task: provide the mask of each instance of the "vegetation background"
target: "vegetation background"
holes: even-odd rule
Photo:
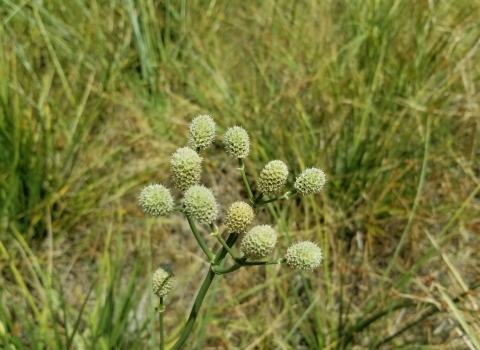
[[[292,199],[265,208],[256,218],[259,223],[273,223],[281,235],[274,258],[281,257],[289,243],[305,238],[319,242],[326,254],[323,267],[312,273],[299,273],[284,266],[250,268],[216,280],[185,349],[480,349],[479,283],[480,277],[480,180],[479,176],[480,128],[480,2],[476,0],[323,0],[209,1],[165,0],[0,0],[0,349],[152,349],[158,347],[158,323],[150,283],[151,273],[159,264],[172,263],[179,277],[178,287],[167,300],[166,333],[169,345],[177,339],[207,265],[180,213],[160,220],[147,219],[139,210],[136,197],[143,186],[157,181],[170,186],[169,155],[186,143],[189,121],[198,114],[211,114],[218,123],[219,136],[214,149],[207,150],[203,182],[214,189],[223,207],[245,196],[235,162],[222,151],[221,136],[229,126],[243,125],[252,137],[252,153],[245,163],[252,183],[265,163],[276,158],[285,161],[291,171],[289,185],[306,166],[323,167],[330,180],[321,195]]]

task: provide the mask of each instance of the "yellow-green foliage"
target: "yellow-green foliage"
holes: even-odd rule
[[[282,159],[292,173],[284,189],[293,188],[295,178],[306,168],[319,167],[329,176],[322,194],[297,202],[294,197],[256,213],[255,223],[274,222],[282,245],[275,249],[283,255],[289,242],[316,240],[323,252],[322,266],[312,273],[260,267],[242,271],[231,279],[218,279],[207,296],[201,320],[185,348],[274,349],[373,348],[387,342],[387,348],[443,346],[450,349],[479,348],[478,291],[472,292],[479,267],[479,141],[480,4],[473,0],[416,1],[342,0],[259,1],[83,0],[3,0],[0,9],[0,349],[152,349],[158,343],[149,277],[157,266],[174,260],[180,293],[170,299],[164,319],[167,341],[174,343],[199,280],[195,278],[205,267],[195,243],[175,215],[146,224],[135,198],[144,185],[156,181],[170,188],[168,159],[185,140],[193,117],[209,113],[218,123],[217,135],[224,135],[228,127],[238,125],[248,130],[249,142],[247,165],[249,179],[272,159]],[[224,140],[219,139],[205,152],[210,155],[202,182],[214,190],[222,207],[246,197],[237,193],[238,173],[219,151]],[[177,255],[181,246],[189,248],[188,254]]]

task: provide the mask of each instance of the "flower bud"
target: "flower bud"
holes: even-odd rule
[[[261,171],[258,182],[258,190],[265,195],[270,196],[276,195],[280,190],[284,187],[288,177],[288,169],[285,163],[279,160],[275,160],[266,164],[263,170]]]
[[[205,149],[211,146],[214,141],[215,137],[215,133],[216,125],[212,117],[208,115],[199,115],[193,119],[190,125],[190,131],[188,144],[195,148]]]
[[[312,270],[317,267],[321,265],[323,257],[321,248],[314,243],[309,241],[302,241],[294,244],[288,248],[285,257],[287,263],[291,268],[303,270]]]
[[[201,164],[203,159],[193,150],[188,147],[184,147],[177,150],[172,156],[170,164],[172,175],[175,185],[179,190],[184,191],[190,187],[197,184],[200,180],[201,174]]]
[[[247,227],[252,221],[254,216],[254,212],[251,206],[245,202],[239,201],[232,204],[229,208],[226,215],[225,223],[228,229],[229,234],[233,232],[240,234],[245,232]]]
[[[164,216],[170,214],[173,210],[174,205],[174,201],[170,193],[170,190],[162,185],[158,184],[153,184],[144,188],[141,192],[139,199],[139,203],[143,211],[148,214],[154,216]]]
[[[184,201],[185,213],[189,216],[194,220],[200,223],[206,224],[210,224],[217,218],[219,209],[215,198],[211,190],[202,185],[196,185],[191,187],[185,192],[184,197]]]
[[[267,225],[259,225],[252,228],[244,237],[241,244],[241,249],[245,257],[253,259],[260,259],[265,257],[271,254],[275,247],[277,239],[277,235],[275,231],[271,226]]]
[[[176,279],[174,275],[173,271],[170,267],[166,266],[162,266],[155,271],[153,275],[152,282],[152,286],[153,292],[156,296],[161,297],[165,296],[172,290],[175,285]]]
[[[307,195],[319,192],[324,186],[326,182],[326,176],[324,172],[320,169],[316,168],[308,168],[298,176],[294,184],[294,188],[302,195]]]
[[[245,158],[248,156],[250,149],[250,143],[248,134],[246,130],[239,126],[235,126],[228,129],[224,136],[224,140],[225,148],[228,154],[232,157],[241,158]]]

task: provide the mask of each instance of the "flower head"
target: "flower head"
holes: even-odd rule
[[[320,191],[324,186],[326,182],[326,176],[324,172],[320,169],[316,168],[308,168],[298,176],[294,184],[294,188],[302,195],[307,195],[315,193]]]
[[[173,271],[170,267],[166,266],[162,266],[155,271],[153,275],[152,282],[152,286],[153,292],[156,296],[161,297],[165,296],[172,290],[175,285],[176,278],[175,277]]]
[[[218,205],[214,196],[211,190],[202,185],[196,185],[191,187],[185,192],[184,197],[184,205],[186,214],[199,223],[208,224],[212,223],[216,219],[218,215]]]
[[[226,215],[225,223],[228,229],[229,233],[235,232],[240,234],[245,232],[248,225],[252,222],[254,215],[254,211],[250,205],[241,201],[239,201],[232,204],[229,208]]]
[[[258,188],[260,192],[268,196],[272,196],[276,194],[284,187],[288,177],[288,169],[285,163],[279,160],[276,160],[268,162],[261,172],[259,177],[258,184]]]
[[[190,131],[188,143],[195,148],[205,149],[209,147],[214,142],[216,125],[212,117],[208,115],[199,115],[193,119],[190,125]]]
[[[239,126],[235,126],[228,129],[224,136],[224,140],[225,148],[228,154],[232,157],[241,158],[245,158],[248,156],[250,149],[250,143],[248,134],[246,130]]]
[[[271,226],[267,225],[259,225],[252,228],[244,237],[241,243],[241,249],[244,254],[244,256],[253,259],[260,259],[265,257],[271,254],[275,247],[277,239],[277,235],[275,231]]]
[[[163,216],[167,215],[173,211],[174,201],[172,197],[169,189],[160,184],[153,184],[144,188],[141,192],[139,199],[139,203],[143,211],[148,214],[154,216]]]
[[[176,187],[182,191],[186,190],[190,187],[197,184],[200,180],[201,174],[201,164],[203,159],[193,150],[188,147],[184,147],[177,150],[172,156],[170,163],[171,172]]]
[[[285,257],[287,263],[291,268],[303,270],[311,270],[321,265],[323,257],[321,248],[314,243],[309,241],[302,241],[294,244],[288,248]]]

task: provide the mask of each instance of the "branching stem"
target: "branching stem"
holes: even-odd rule
[[[207,256],[210,262],[212,262],[215,260],[215,256],[206,245],[199,232],[192,218],[188,215],[186,215],[187,220],[194,235],[197,241],[204,252]]]
[[[238,158],[238,162],[239,168],[238,168],[241,172],[244,184],[246,188],[248,194],[249,200],[253,203],[254,203],[254,199],[253,194],[252,192],[246,176],[244,163],[242,158]]]
[[[283,199],[287,199],[294,194],[298,193],[296,189],[292,189],[294,190],[289,191],[282,195],[275,198],[259,202],[259,201],[255,200],[255,204],[254,204],[256,207],[265,205],[269,203]]]
[[[211,268],[208,272],[195,300],[195,301],[184,329],[180,337],[170,350],[176,350],[180,349],[190,334],[192,330],[200,309],[203,301],[210,286],[216,274]],[[217,265],[226,257],[227,251],[223,246],[222,249],[216,254],[214,259],[211,265]],[[231,233],[228,238],[226,243],[230,248],[235,243],[238,238],[237,234]]]

